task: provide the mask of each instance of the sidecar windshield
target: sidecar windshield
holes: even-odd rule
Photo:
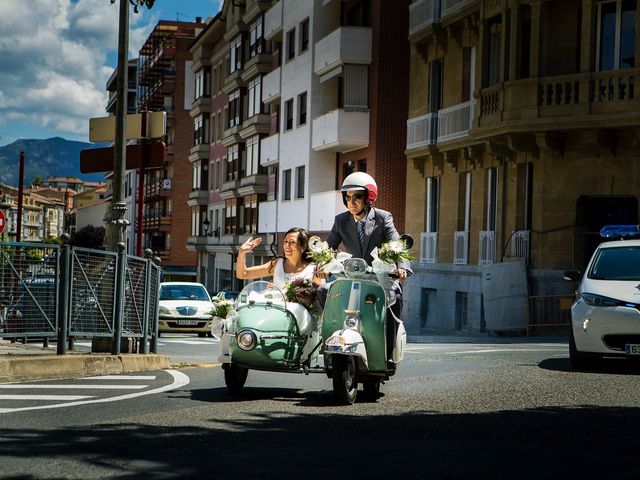
[[[285,294],[271,282],[263,281],[257,281],[249,284],[241,291],[236,300],[236,308],[252,303],[255,304],[265,304],[269,303],[274,304],[285,304]]]

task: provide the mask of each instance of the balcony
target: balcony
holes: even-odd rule
[[[407,122],[407,150],[418,148],[434,144],[436,142],[437,134],[437,123],[435,120],[437,114],[429,113],[428,114],[409,119]]]
[[[343,109],[337,109],[314,119],[312,123],[312,148],[316,151],[337,152],[341,153],[365,147],[369,144],[369,112],[353,111],[346,111]]]
[[[266,104],[279,100],[281,95],[280,87],[281,79],[281,69],[282,68],[278,67],[262,78],[262,101]]]
[[[342,196],[340,192],[332,190],[311,195],[310,201],[309,222],[309,227],[311,231],[327,231],[331,230],[334,221],[334,217],[339,213],[344,212],[344,205],[342,201]]]
[[[453,264],[462,265],[468,264],[469,236],[469,231],[454,231],[454,245]]]
[[[277,201],[273,200],[274,201],[260,202],[258,205],[258,233],[268,233],[276,231],[276,223]]]
[[[439,20],[440,0],[419,0],[414,2],[410,5],[409,24],[409,36],[413,36],[428,28],[428,27]]]
[[[202,96],[196,99],[195,99],[191,106],[190,114],[192,118],[202,114],[208,114],[211,110],[211,96]]]
[[[479,231],[479,265],[482,266],[487,265],[491,265],[495,262],[496,254],[496,250],[495,231]]]
[[[170,196],[171,194],[172,185],[171,178],[152,178],[147,181],[145,187],[145,201],[153,201],[157,200],[161,198]]]
[[[475,108],[475,101],[472,100],[456,105],[438,111],[438,118],[437,141],[442,142],[455,139],[462,137],[467,136],[472,124]]]
[[[459,12],[468,6],[475,4],[479,4],[479,0],[442,0],[441,14],[442,18]]]
[[[204,205],[204,206],[208,205],[209,193],[207,189],[200,189],[191,191],[188,196],[187,203],[190,206]]]
[[[192,162],[199,160],[208,159],[209,155],[210,145],[207,143],[203,143],[201,144],[195,145],[191,147],[188,159]]]
[[[356,27],[344,26],[337,29],[316,43],[315,50],[316,55],[314,65],[314,73],[318,75],[323,75],[345,64],[370,64],[372,55],[372,32],[371,28],[365,27]]]
[[[510,238],[511,247],[510,256],[512,258],[522,258],[527,266],[528,264],[529,255],[530,249],[530,230],[520,230],[516,231],[512,231]]]
[[[478,132],[506,127],[520,131],[528,129],[561,130],[580,128],[599,128],[605,123],[610,128],[637,125],[637,113],[640,108],[640,96],[634,88],[640,80],[640,68],[580,73],[568,75],[523,79],[489,87],[480,91],[478,102]]]
[[[271,40],[282,31],[282,21],[283,5],[283,1],[278,1],[265,13],[264,20],[264,36],[265,40],[269,41]]]
[[[240,182],[240,186],[237,191],[238,191],[238,195],[243,196],[267,193],[268,191],[268,179],[266,175],[262,174],[258,174],[256,175],[252,175],[246,176],[241,178]]]
[[[261,140],[260,153],[260,162],[261,166],[265,167],[273,165],[278,163],[279,159],[279,152],[280,134],[276,133],[276,134],[266,137]]]
[[[270,72],[273,68],[273,56],[269,53],[257,53],[245,62],[241,75],[241,79],[245,82],[249,82],[253,78],[259,74],[264,74]]]
[[[420,259],[420,263],[425,264],[437,263],[437,232],[421,232]]]

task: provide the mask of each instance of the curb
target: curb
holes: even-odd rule
[[[82,355],[69,355],[61,356],[53,355],[39,356],[27,355],[21,356],[17,355],[6,358],[0,358],[0,382],[4,383],[29,380],[56,379],[126,373],[134,372],[166,369],[170,367],[169,357],[163,355],[149,354],[124,354],[120,355],[84,354]]]

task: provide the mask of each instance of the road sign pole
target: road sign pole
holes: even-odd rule
[[[19,176],[18,197],[17,220],[16,242],[21,242],[22,224],[23,202],[24,180],[24,172],[25,156],[23,151],[21,150],[19,160]]]
[[[143,242],[144,204],[144,188],[145,172],[147,156],[148,152],[146,147],[147,142],[143,137],[142,142],[142,149],[141,162],[139,170],[139,178],[137,204],[137,225],[136,223],[137,246],[136,255],[140,257],[142,256]],[[147,111],[142,112],[141,134],[144,138],[147,133]]]

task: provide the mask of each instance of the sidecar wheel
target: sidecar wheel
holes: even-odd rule
[[[224,371],[226,385],[231,392],[235,394],[239,393],[243,387],[246,381],[248,373],[248,369],[243,367],[238,366],[230,363]]]
[[[380,393],[381,381],[379,380],[368,380],[363,383],[363,392],[366,397],[370,401],[374,401],[378,399]]]
[[[333,385],[334,393],[343,404],[350,405],[355,402],[357,395],[357,372],[356,361],[353,356],[337,355],[333,355]]]

